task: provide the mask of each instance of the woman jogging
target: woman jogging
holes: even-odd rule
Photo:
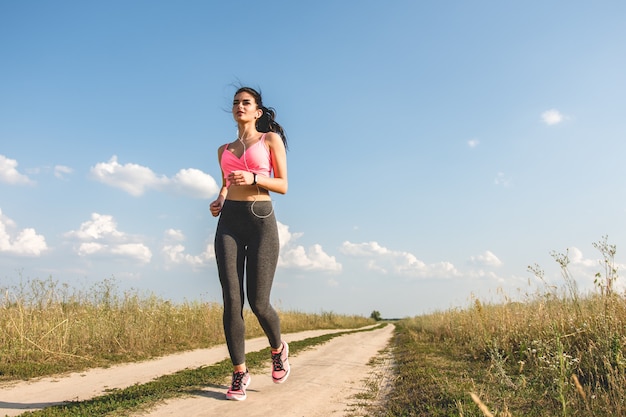
[[[222,173],[222,187],[216,200],[209,205],[213,216],[219,216],[215,239],[215,251],[220,282],[222,287],[224,310],[223,323],[227,345],[234,368],[231,385],[226,394],[228,400],[245,400],[247,388],[251,380],[245,361],[245,332],[243,314],[245,292],[252,311],[256,316],[268,339],[272,350],[272,378],[275,383],[283,383],[289,377],[288,346],[281,338],[279,317],[270,303],[270,294],[279,252],[279,245],[277,225],[269,192],[285,194],[288,188],[286,154],[286,136],[282,127],[274,120],[275,114],[274,109],[265,107],[260,94],[252,88],[242,87],[235,93],[232,106],[232,115],[238,126],[238,138],[232,142],[218,148],[218,158]]]

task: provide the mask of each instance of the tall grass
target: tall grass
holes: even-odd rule
[[[580,294],[568,270],[569,260],[567,254],[552,253],[559,264],[566,284],[561,288],[549,287],[522,303],[508,301],[498,304],[488,304],[475,300],[469,308],[451,310],[409,319],[406,323],[413,333],[435,345],[465,354],[472,363],[482,363],[489,376],[490,390],[483,387],[483,401],[487,404],[503,404],[501,397],[507,397],[512,415],[516,415],[513,403],[518,402],[518,415],[530,415],[521,410],[535,410],[531,415],[554,416],[587,415],[626,415],[626,296],[614,292],[613,285],[618,276],[614,261],[615,247],[607,244],[606,238],[595,245],[603,255],[604,271],[596,276],[597,291],[587,294]],[[536,265],[530,270],[543,280],[543,273]],[[520,406],[523,397],[526,405]]]
[[[97,366],[105,366],[119,362],[140,360],[169,353],[211,346],[224,343],[221,304],[196,301],[173,303],[155,296],[134,291],[119,293],[114,279],[104,280],[85,290],[78,290],[51,278],[22,281],[18,286],[2,289],[3,298],[0,302],[0,380],[24,378]],[[279,311],[283,333],[324,328],[353,328],[373,323],[373,320],[358,316],[347,316],[330,313],[309,314],[298,312]],[[263,336],[262,329],[251,312],[245,309],[247,337]]]

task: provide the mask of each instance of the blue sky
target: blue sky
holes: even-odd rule
[[[289,135],[289,193],[274,198],[281,235],[281,256],[272,299],[279,308],[309,312],[329,311],[368,315],[376,309],[386,317],[404,317],[468,304],[473,296],[490,301],[521,297],[543,286],[526,268],[536,262],[545,270],[547,282],[563,282],[550,252],[569,252],[572,272],[582,290],[592,290],[600,253],[591,245],[604,237],[617,246],[617,263],[621,266],[626,245],[625,136],[626,3],[619,1],[434,2],[418,1],[217,2],[201,1],[4,1],[0,3],[0,280],[6,287],[24,278],[52,278],[81,288],[113,276],[122,288],[135,288],[176,300],[221,301],[212,246],[216,221],[207,209],[217,192],[220,174],[216,154],[217,146],[235,139],[236,128],[229,111],[236,82],[259,88]]]

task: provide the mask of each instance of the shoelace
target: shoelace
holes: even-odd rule
[[[275,371],[280,371],[284,370],[282,359],[281,360],[282,350],[281,352],[273,354],[272,355],[273,367]]]
[[[233,391],[237,391],[242,389],[242,381],[245,376],[245,372],[237,372],[233,373],[233,378],[231,388]]]

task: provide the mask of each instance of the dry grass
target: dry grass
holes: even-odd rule
[[[480,410],[484,415],[486,417],[494,417],[494,416],[489,409],[481,400],[479,396],[474,393],[470,393],[470,395],[472,399],[477,405]]]
[[[486,305],[476,300],[472,308],[445,312],[414,318],[408,321],[408,327],[431,343],[464,352],[476,363],[484,363],[487,370],[490,384],[498,389],[489,391],[482,400],[487,403],[501,402],[504,397],[530,398],[543,396],[549,400],[549,409],[543,411],[544,415],[626,415],[623,400],[626,396],[626,359],[623,354],[626,344],[626,298],[617,294],[580,296],[575,303],[570,297],[560,297],[550,294],[529,302]]]
[[[79,291],[52,279],[23,281],[19,286],[2,289],[3,298],[0,303],[0,380],[24,378],[97,366],[106,366],[118,362],[139,360],[179,351],[205,347],[224,343],[221,305],[216,303],[188,302],[176,304],[149,294],[144,294],[134,291],[119,294],[114,280],[105,280],[84,291]],[[298,312],[281,311],[282,329],[285,333],[320,328],[354,328],[375,322],[358,316],[344,316],[331,313],[309,314]],[[257,319],[246,309],[247,337],[254,337],[263,335]]]
[[[588,294],[579,294],[567,268],[569,261],[566,254],[552,254],[560,265],[565,281],[563,288],[546,287],[544,291],[528,297],[527,301],[489,304],[476,300],[468,308],[450,310],[403,320],[397,325],[396,348],[399,375],[393,401],[401,404],[396,408],[406,410],[401,414],[381,414],[412,416],[476,415],[550,416],[603,415],[626,416],[626,296],[614,292],[613,285],[618,276],[613,261],[615,248],[607,244],[606,240],[595,245],[604,256],[604,272],[596,275],[597,290]],[[425,394],[412,392],[413,386],[419,386]],[[540,270],[535,266],[532,270],[542,279]],[[438,405],[426,411],[423,404]],[[424,375],[426,369],[431,376]],[[420,405],[414,401],[419,397]]]
[[[624,359],[623,354],[625,342],[626,304],[623,297],[615,295],[609,297],[603,296],[590,296],[574,302],[570,299],[549,297],[522,305],[484,306],[477,302],[474,308],[462,314],[453,314],[448,324],[456,327],[463,344],[476,357],[488,358],[494,370],[504,370],[511,375],[509,379],[515,379],[513,386],[523,383],[534,383],[546,388],[558,401],[561,409],[566,410],[574,403],[572,387],[581,390],[570,382],[573,375],[578,375],[579,384],[594,392],[595,402],[610,401],[616,392],[624,393]],[[615,406],[621,409],[621,400]]]

